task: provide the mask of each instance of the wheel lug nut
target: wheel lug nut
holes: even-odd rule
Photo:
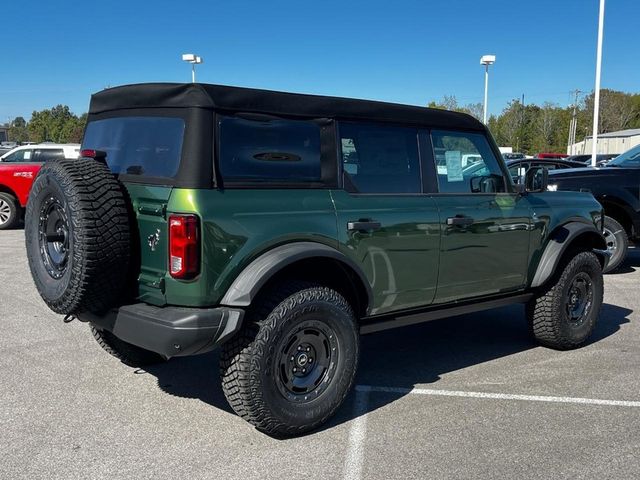
[[[308,363],[312,363],[313,362],[313,358],[309,357],[308,362]]]
[[[302,373],[306,373],[306,368],[303,368],[302,371]]]
[[[301,351],[302,349],[301,345],[300,347],[299,345],[297,348],[298,351]]]
[[[292,361],[296,360],[295,359],[295,357],[293,356],[289,359]]]
[[[296,371],[297,373],[297,369],[295,366],[293,369],[294,374]]]
[[[311,347],[307,347],[306,350],[308,352],[310,352],[311,349],[309,348]]]

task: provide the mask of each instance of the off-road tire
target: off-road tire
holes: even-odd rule
[[[280,285],[261,298],[249,313],[247,321],[238,335],[223,345],[220,361],[221,376],[224,393],[230,405],[237,414],[260,430],[274,437],[290,437],[315,429],[329,419],[342,403],[352,386],[357,368],[359,353],[359,333],[353,311],[349,303],[338,293],[332,289],[305,282],[290,281]],[[302,333],[298,329],[310,323],[320,322],[336,335],[328,342],[335,342],[338,351],[331,368],[325,370],[327,375],[316,391],[323,389],[315,398],[306,399],[306,394],[294,395],[283,391],[282,370],[279,366],[291,335],[301,338]],[[308,396],[313,398],[313,391]]]
[[[74,314],[89,312],[101,315],[117,304],[126,285],[130,259],[130,221],[123,188],[105,164],[97,161],[80,159],[49,162],[42,167],[34,183],[30,194],[25,217],[25,237],[30,270],[38,291],[45,302],[53,311],[63,314]],[[51,229],[50,222],[63,225],[58,240],[65,247],[55,255],[65,259],[58,264],[52,260],[56,243],[41,235],[41,230]],[[49,212],[52,208],[60,221],[52,221]]]
[[[553,278],[535,298],[527,304],[527,313],[530,329],[534,337],[541,345],[551,348],[561,350],[573,349],[581,346],[586,342],[594,330],[603,299],[603,280],[600,262],[594,253],[582,251],[577,253],[560,264],[559,270]],[[570,321],[569,307],[570,293],[576,278],[583,280],[588,277],[591,282],[592,299],[590,305],[579,322]]]
[[[90,328],[94,338],[97,342],[106,352],[120,360],[123,364],[133,367],[142,367],[164,362],[167,360],[157,353],[138,347],[122,340],[117,337],[112,333],[106,330],[101,330],[92,325]]]
[[[20,212],[21,210],[17,200],[13,195],[4,192],[0,192],[0,230],[5,230],[13,228],[17,225],[20,220]]]
[[[613,272],[618,269],[625,259],[627,254],[629,243],[628,236],[623,226],[618,221],[611,217],[605,216],[604,221],[605,237],[605,241],[607,241],[607,249],[612,253],[608,264],[603,273],[608,273]]]

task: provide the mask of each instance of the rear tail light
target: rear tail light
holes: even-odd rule
[[[83,158],[91,158],[100,160],[104,160],[106,157],[106,152],[100,150],[90,149],[84,149],[80,151],[80,157]]]
[[[171,215],[169,218],[169,264],[170,274],[173,278],[182,279],[191,279],[198,275],[200,270],[200,245],[199,224],[198,217],[194,215]]]

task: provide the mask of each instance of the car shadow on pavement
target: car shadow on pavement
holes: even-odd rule
[[[530,336],[525,318],[523,306],[514,305],[493,310],[439,320],[404,328],[391,330],[362,337],[360,364],[356,384],[410,389],[417,385],[436,384],[442,375],[538,347]],[[198,399],[226,412],[232,413],[222,391],[218,369],[218,351],[198,356],[173,359],[165,364],[149,367],[146,371],[156,377],[160,388],[171,395]],[[628,317],[633,310],[604,303],[598,325],[590,343],[596,342],[612,335],[618,331],[621,325],[629,322]],[[365,412],[353,411],[353,392],[335,416],[321,430],[327,429],[350,420],[361,414],[378,409],[398,399],[403,395],[376,395],[369,402]]]
[[[607,274],[608,275],[615,275],[634,272],[636,269],[636,267],[640,267],[640,248],[631,246],[628,250],[626,258],[619,268],[614,271]]]

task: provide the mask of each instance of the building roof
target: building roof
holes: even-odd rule
[[[615,138],[630,137],[640,135],[640,128],[635,129],[629,129],[612,132],[605,133],[601,134],[598,134],[598,138]],[[591,134],[590,136],[587,136],[588,140],[592,138]]]
[[[480,131],[485,129],[484,125],[470,115],[438,109],[382,102],[335,97],[291,93],[217,85],[193,83],[182,84],[174,83],[147,83],[121,86],[100,91],[92,96],[89,111],[90,115],[114,110],[142,108],[179,108],[192,107],[207,108],[225,112],[244,112],[308,118],[334,118],[360,120],[372,120],[448,128],[459,128]]]

